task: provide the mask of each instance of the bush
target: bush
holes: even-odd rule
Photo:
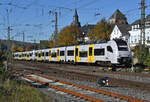
[[[148,66],[149,68],[150,66],[150,55],[149,53],[146,57],[145,61],[144,59],[144,64]]]
[[[25,85],[20,84],[22,85],[20,85],[15,82],[16,81],[11,80],[7,80],[1,85],[0,86],[0,102],[48,102],[52,102],[50,99],[50,101],[47,99],[49,98],[45,96],[39,91],[35,88]]]

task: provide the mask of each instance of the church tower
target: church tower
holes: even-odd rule
[[[121,12],[119,12],[121,11],[117,9],[109,19],[109,23],[112,24],[128,24],[126,16]]]
[[[78,16],[77,9],[75,9],[74,19],[72,23],[70,24],[77,27],[79,27],[77,28],[81,27]]]

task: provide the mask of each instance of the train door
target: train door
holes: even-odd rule
[[[78,62],[79,62],[79,46],[76,46],[75,49],[75,60],[73,61]]]
[[[46,52],[47,51],[43,50],[44,56],[43,57],[43,61],[46,61]]]
[[[94,49],[93,51],[94,44],[92,44],[88,46],[88,61],[89,63],[93,63],[93,59],[94,53],[93,55]]]
[[[58,47],[57,52],[57,62],[61,61],[60,60],[60,49]]]
[[[43,57],[43,53],[44,52],[40,51],[40,61],[42,61]]]
[[[114,52],[111,46],[107,46],[106,50],[107,48],[107,57],[112,64],[115,60]]]
[[[49,63],[51,60],[51,49],[49,49]]]

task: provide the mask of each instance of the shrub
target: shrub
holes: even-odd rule
[[[22,85],[20,85],[15,82],[16,81],[11,80],[7,80],[1,85],[0,86],[0,102],[52,102],[52,101],[47,99],[49,98],[45,96],[39,91],[35,88],[25,85],[20,84]]]

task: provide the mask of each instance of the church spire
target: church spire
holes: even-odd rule
[[[76,22],[80,22],[78,20],[78,16],[77,9],[75,9],[74,20]]]
[[[74,16],[74,19],[71,25],[78,27],[81,27],[78,17],[77,9],[75,9],[75,12],[73,18]]]

